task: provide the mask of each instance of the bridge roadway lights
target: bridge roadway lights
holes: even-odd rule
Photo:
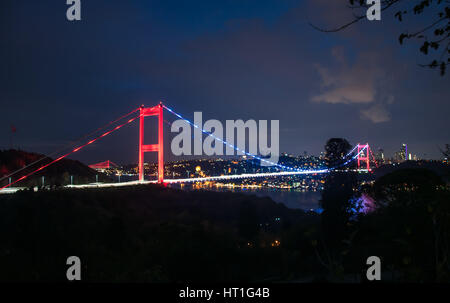
[[[11,192],[11,190],[5,191],[8,187],[21,181],[31,175],[61,160],[87,146],[132,122],[139,118],[140,122],[139,147],[139,162],[138,164],[139,178],[134,184],[156,183],[156,181],[144,181],[144,154],[147,152],[158,152],[158,183],[164,184],[164,176],[163,123],[163,109],[165,108],[172,113],[193,125],[191,122],[183,118],[178,114],[166,107],[161,102],[156,106],[147,108],[143,105],[139,108],[126,115],[127,116],[139,110],[139,116],[133,118],[122,124],[117,126],[113,129],[106,132],[92,140],[74,149],[70,152],[46,164],[26,175],[25,175],[13,182],[11,178],[6,186],[0,187],[0,193]],[[189,171],[187,171],[188,179],[178,179],[166,180],[166,183],[199,182],[210,180],[228,180],[234,178],[250,178],[267,176],[267,177],[287,175],[308,174],[316,174],[327,173],[333,169],[329,169],[314,171],[298,171],[292,168],[281,165],[282,168],[291,170],[290,174],[286,172],[270,173],[270,168],[268,173],[249,174],[237,175],[228,175],[215,177],[201,178],[195,178],[189,179]],[[148,116],[158,116],[158,144],[144,145],[144,118]],[[371,172],[370,165],[370,154],[374,157],[368,144],[364,145],[358,144],[352,151],[358,148],[357,162],[359,171],[361,161],[366,162],[367,172]],[[122,182],[120,186],[132,185],[134,182]],[[65,187],[81,187],[73,185],[73,176],[71,176],[71,184]],[[96,187],[107,187],[116,185],[103,184]],[[45,186],[45,177],[42,175],[42,185]],[[360,156],[364,149],[366,149],[365,156]],[[249,155],[255,158],[260,159],[257,156]],[[98,177],[95,182],[98,184]],[[351,160],[352,162],[355,158],[354,156]],[[345,165],[351,161],[346,161]],[[227,142],[221,140],[224,144]],[[374,158],[375,166],[377,164]],[[107,161],[109,167],[110,161]]]

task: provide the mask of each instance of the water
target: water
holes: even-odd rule
[[[274,202],[283,203],[286,207],[294,209],[311,210],[316,210],[319,206],[319,200],[321,197],[321,193],[317,191],[304,191],[293,189],[281,189],[259,188],[240,188],[242,187],[226,188],[206,187],[205,190],[210,190],[220,192],[228,191],[253,195],[260,197],[270,197]],[[120,177],[122,182],[137,180],[137,176],[125,176],[125,175]],[[185,190],[196,190],[187,184],[182,188]],[[180,185],[176,184],[172,184],[169,186],[180,189]]]
[[[274,201],[279,203],[283,203],[286,207],[294,209],[310,210],[314,210],[318,209],[319,205],[319,200],[321,197],[321,193],[312,191],[303,191],[292,189],[291,190],[285,189],[256,188],[243,188],[239,187],[231,188],[223,188],[209,187],[207,188],[202,188],[205,190],[210,190],[220,192],[225,192],[227,191],[252,195],[255,195],[259,197],[270,197]],[[183,190],[196,190],[189,186],[184,186]],[[179,185],[173,184],[169,186],[173,187],[180,188]]]
[[[230,191],[236,192],[255,195],[259,197],[270,197],[274,201],[279,203],[283,203],[286,207],[294,209],[311,210],[316,210],[319,206],[319,200],[321,197],[321,192],[291,190],[275,189],[261,188],[253,189],[238,188]]]

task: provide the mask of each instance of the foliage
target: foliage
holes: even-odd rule
[[[352,199],[354,195],[354,190],[356,186],[356,179],[353,173],[339,171],[339,169],[334,169],[325,177],[325,183],[320,204],[323,210],[322,217],[327,229],[331,232],[339,232],[347,223],[352,213],[353,204],[352,203]],[[350,150],[351,146],[347,140],[340,138],[332,138],[327,141],[325,148],[325,157],[328,168],[338,168],[345,161],[345,157]]]
[[[299,251],[306,252],[301,243],[304,225],[318,220],[318,216],[287,208],[268,199],[239,194],[196,191],[188,192],[154,185],[124,188],[81,190],[23,191],[13,195],[0,195],[0,281],[66,281],[66,257],[74,255],[80,257],[82,264],[82,280],[107,282],[252,281],[271,279],[294,279],[302,275],[318,271],[314,258],[299,258]],[[282,244],[276,247],[270,246],[276,239]]]
[[[402,46],[406,39],[414,39],[420,42],[420,46],[419,51],[426,55],[434,52],[434,57],[428,64],[419,64],[424,67],[428,67],[434,69],[438,67],[442,76],[445,74],[447,66],[450,64],[450,10],[449,1],[443,0],[381,0],[381,11],[395,8],[395,17],[399,22],[403,22],[409,15],[415,16],[418,21],[426,24],[419,28],[408,30],[399,35],[399,42]],[[340,31],[362,20],[366,19],[366,12],[370,5],[366,4],[366,0],[348,0],[350,4],[349,8],[354,12],[354,19],[334,29],[321,29],[314,26],[318,30],[326,32],[335,32]],[[433,13],[433,20],[428,21],[425,12],[429,11]],[[419,20],[419,16],[423,17]]]
[[[362,218],[358,224],[359,229],[357,241],[357,246],[365,249],[357,254],[371,254],[383,257],[383,264],[391,269],[391,273],[397,275],[396,280],[415,282],[424,281],[434,281],[441,282],[450,280],[450,192],[438,175],[426,169],[402,169],[380,178],[374,184],[372,194],[376,199],[378,207],[375,212]]]
[[[70,189],[26,191],[0,197],[0,281],[66,281],[66,257],[76,255],[82,260],[82,281],[117,282],[296,281],[349,281],[349,277],[364,281],[367,257],[375,255],[382,259],[382,281],[435,282],[450,282],[450,190],[438,176],[426,169],[399,169],[376,180],[375,184],[365,186],[364,193],[376,199],[377,208],[374,212],[355,216],[351,197],[358,196],[353,180],[338,172],[331,173],[321,203],[324,208],[322,215],[290,209],[267,198],[226,192],[184,191],[153,185],[118,188],[79,190]],[[346,152],[347,141],[333,139],[327,154],[330,165],[340,161],[341,154]]]
[[[342,271],[342,253],[346,248],[347,244],[345,242],[351,234],[350,221],[354,211],[356,198],[354,199],[357,182],[354,173],[348,172],[342,172],[338,170],[333,170],[326,176],[320,205],[323,210],[321,217],[321,241],[324,257],[318,257],[328,269],[335,274]],[[347,140],[340,138],[333,138],[327,141],[325,148],[325,156],[328,168],[334,168],[338,167],[345,161],[344,159],[350,150],[351,146]]]
[[[45,176],[45,185],[58,187],[64,185],[70,184],[70,176],[73,176],[73,184],[80,184],[93,183],[96,179],[95,177],[97,174],[100,182],[111,182],[110,178],[103,174],[99,173],[78,161],[67,159],[63,159],[47,167],[41,171],[35,173],[28,178],[15,184],[14,186],[21,187],[38,187],[42,186],[41,177]],[[54,160],[44,155],[18,150],[0,150],[0,187],[9,184],[9,176],[13,182],[20,177],[29,174]]]
[[[450,160],[450,144],[446,144],[445,146],[445,150],[441,150],[441,152],[445,158],[445,159]]]

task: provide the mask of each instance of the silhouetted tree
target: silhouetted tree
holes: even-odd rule
[[[440,149],[442,150],[441,151],[444,157],[448,160],[450,159],[450,144],[446,144],[445,146],[445,150]]]
[[[395,17],[399,22],[403,21],[405,17],[412,15],[417,16],[422,15],[423,20],[427,25],[404,32],[399,35],[399,43],[402,45],[405,39],[413,39],[421,41],[420,52],[427,55],[432,51],[437,52],[433,60],[426,64],[420,64],[420,66],[432,68],[439,68],[441,75],[445,74],[446,68],[450,63],[450,10],[449,1],[443,0],[381,0],[381,12],[396,7]],[[366,20],[366,14],[367,10],[371,5],[366,4],[366,0],[347,0],[350,4],[349,9],[353,11],[354,19],[334,29],[322,29],[312,25],[315,28],[324,32],[335,32],[340,31],[362,20]],[[435,13],[433,18],[430,22],[424,12],[432,10],[435,9]]]
[[[402,169],[379,178],[375,183],[373,194],[376,200],[377,208],[374,218],[378,226],[378,239],[372,240],[383,243],[385,248],[383,254],[387,256],[392,255],[391,260],[386,258],[386,262],[392,262],[397,270],[401,271],[404,275],[403,279],[410,281],[450,281],[450,193],[441,178],[432,171],[425,169]],[[391,251],[395,251],[393,257]]]
[[[324,246],[328,260],[329,270],[334,271],[333,267],[339,266],[341,262],[340,257],[341,252],[344,248],[344,241],[349,235],[349,222],[354,212],[355,205],[354,190],[357,185],[356,177],[353,172],[345,171],[341,170],[345,161],[349,159],[345,157],[350,151],[351,146],[347,140],[340,138],[332,138],[326,143],[325,150],[325,156],[328,168],[332,171],[326,176],[320,205],[323,210],[321,217],[321,226]]]

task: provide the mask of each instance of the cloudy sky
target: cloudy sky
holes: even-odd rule
[[[400,148],[401,143],[407,143],[410,152],[424,158],[440,158],[439,147],[450,142],[448,118],[450,114],[450,75],[441,78],[438,72],[419,67],[418,63],[427,63],[431,59],[418,53],[419,44],[411,41],[400,47],[398,36],[402,31],[419,29],[428,16],[419,19],[412,17],[401,23],[393,19],[394,10],[383,12],[381,22],[364,21],[338,33],[322,33],[310,26],[309,22],[324,28],[336,27],[353,18],[345,0],[220,0],[214,1],[82,0],[82,21],[67,22],[65,0],[38,1],[18,0],[2,0],[0,6],[0,67],[0,98],[1,102],[0,149],[10,147],[11,124],[18,128],[13,138],[13,145],[31,151],[50,153],[142,104],[155,105],[161,100],[188,118],[192,118],[194,111],[203,111],[203,119],[245,119],[275,119],[280,121],[280,150],[293,154],[320,153],[329,137],[346,137],[352,144],[369,142],[374,151],[381,147],[389,157]],[[138,127],[134,123],[72,157],[90,164],[109,159],[119,163],[137,162]],[[151,118],[149,117],[147,143],[154,141]],[[175,120],[166,113],[166,120]]]

